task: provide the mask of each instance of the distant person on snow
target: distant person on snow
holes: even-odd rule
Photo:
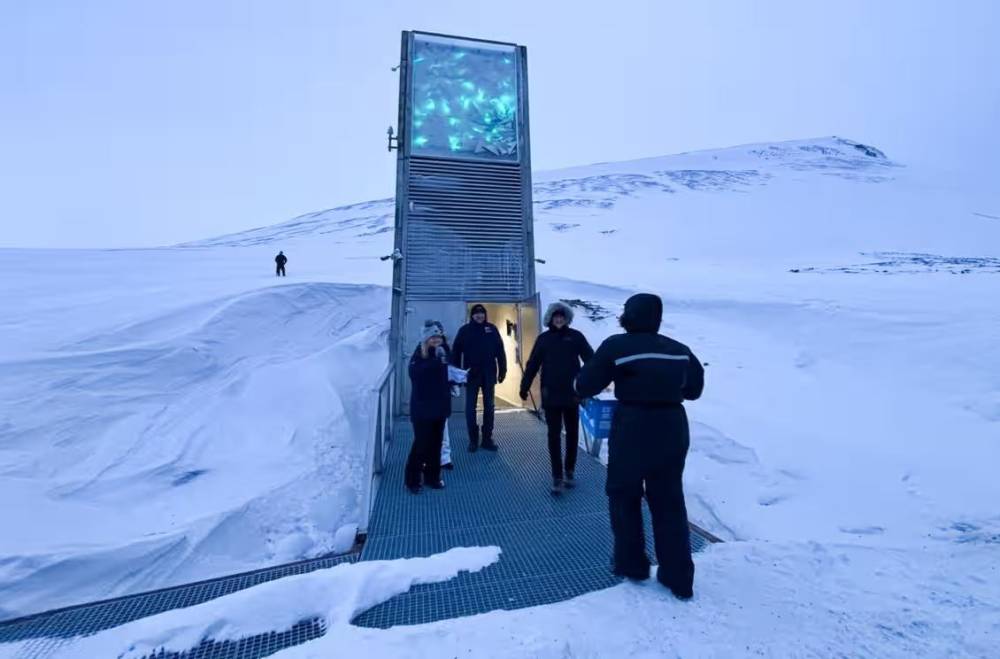
[[[475,452],[480,446],[480,429],[477,418],[477,401],[481,390],[483,398],[482,446],[484,450],[497,451],[497,446],[493,437],[495,409],[495,385],[505,381],[507,371],[506,354],[501,336],[496,326],[488,322],[486,308],[479,303],[471,308],[471,320],[458,331],[453,348],[451,360],[456,367],[468,370],[465,411],[469,438],[469,452]]]
[[[420,342],[409,363],[409,375],[412,385],[410,412],[414,433],[414,439],[404,471],[405,484],[411,493],[419,493],[422,484],[432,489],[442,489],[444,484],[440,477],[442,445],[446,422],[451,413],[451,386],[449,382],[449,361],[440,322],[426,321]]]
[[[283,253],[283,251],[279,251],[279,254],[275,257],[276,269],[276,276],[286,276],[285,265],[288,261],[287,257]]]
[[[553,481],[552,488],[553,495],[561,493],[564,487],[572,488],[575,484],[574,472],[577,458],[579,435],[579,398],[572,387],[581,367],[581,361],[586,362],[594,355],[594,351],[582,333],[570,327],[574,314],[569,306],[560,301],[549,305],[544,317],[544,323],[548,329],[539,336],[528,360],[520,386],[520,398],[527,401],[532,382],[541,369],[541,401],[548,429],[548,444]],[[566,450],[564,467],[561,447],[563,426],[566,433]]]
[[[681,479],[690,442],[688,421],[682,401],[700,398],[704,384],[704,368],[687,346],[658,333],[662,318],[662,300],[656,295],[640,294],[628,299],[620,323],[627,333],[613,336],[604,341],[593,358],[585,363],[576,381],[576,393],[583,398],[597,395],[613,382],[618,403],[610,433],[606,492],[609,498],[610,519],[614,538],[614,574],[630,579],[643,580],[649,578],[650,564],[645,548],[641,502],[644,493],[651,513],[658,566],[657,579],[681,599],[692,598],[694,570],[689,541],[689,530]]]

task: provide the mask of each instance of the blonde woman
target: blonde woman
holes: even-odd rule
[[[412,387],[410,406],[411,421],[414,429],[414,440],[405,469],[405,484],[411,493],[419,493],[422,485],[435,489],[442,489],[444,484],[440,477],[442,445],[446,422],[451,412],[451,386],[449,382],[449,357],[440,323],[436,321],[426,321],[422,332],[421,341],[410,360],[409,371]]]

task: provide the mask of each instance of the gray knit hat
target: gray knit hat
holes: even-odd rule
[[[443,326],[440,321],[432,320],[425,320],[421,335],[421,341],[425,342],[429,339],[436,336],[443,338],[444,336]]]

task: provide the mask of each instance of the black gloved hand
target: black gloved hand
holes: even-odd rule
[[[498,384],[502,384],[505,380],[506,376],[506,372],[500,372],[498,378]]]
[[[527,401],[529,394],[527,390],[522,390],[518,393],[522,401]]]

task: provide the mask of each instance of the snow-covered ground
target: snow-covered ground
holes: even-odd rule
[[[653,586],[624,586],[538,611],[494,613],[479,625],[456,622],[380,632],[336,626],[335,633],[283,656],[326,656],[323,643],[363,642],[388,653],[516,656],[717,655],[989,656],[1000,643],[1000,484],[994,474],[1000,451],[1000,190],[968,179],[908,168],[867,147],[830,137],[536,173],[536,247],[543,298],[577,301],[581,328],[595,343],[615,330],[614,318],[628,294],[647,289],[666,298],[666,331],[689,344],[708,366],[705,398],[688,408],[695,427],[686,481],[691,516],[730,542],[699,557],[696,602],[682,607]],[[0,539],[0,609],[6,616],[328,551],[339,528],[357,521],[368,391],[385,361],[389,266],[377,259],[391,250],[392,202],[378,201],[313,214],[276,226],[160,250],[84,252],[0,250],[0,402],[0,496],[21,505],[0,508],[0,524],[14,532]],[[290,256],[287,281],[271,277],[271,260],[279,248]]]
[[[181,652],[197,645],[201,639],[233,640],[291,626],[301,619],[323,618],[328,632],[320,639],[271,655],[277,659],[323,659],[362,649],[370,657],[555,657],[578,658],[633,657],[995,657],[1000,624],[994,558],[971,547],[915,552],[874,548],[860,544],[772,543],[760,541],[720,544],[698,557],[698,595],[691,603],[678,602],[656,583],[626,584],[550,606],[491,613],[429,624],[376,630],[350,626],[352,616],[418,584],[447,580],[463,570],[475,571],[503,558],[496,548],[461,548],[428,558],[351,564],[281,580],[192,607],[133,622],[62,647],[55,658],[112,657],[138,659],[159,648]],[[0,645],[0,658],[17,658],[23,644]],[[956,565],[976,570],[977,574],[956,574]]]

